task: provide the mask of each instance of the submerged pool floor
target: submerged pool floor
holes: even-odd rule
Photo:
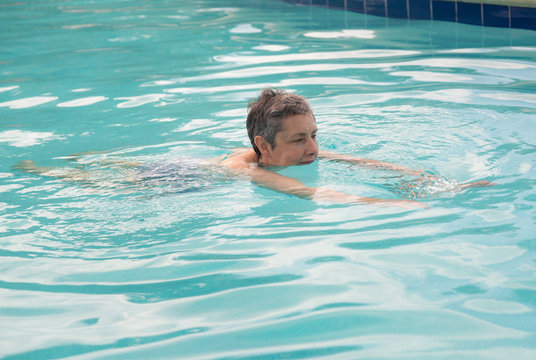
[[[301,358],[382,359],[527,359],[536,357],[536,194],[536,46],[532,31],[483,27],[451,23],[389,19],[323,8],[294,6],[281,1],[57,1],[1,3],[0,26],[0,355],[5,359],[297,359]],[[236,147],[250,146],[245,127],[246,105],[264,87],[281,87],[307,97],[317,115],[319,148],[428,170],[454,182],[489,180],[497,185],[458,193],[428,191],[421,200],[430,208],[413,210],[375,206],[330,204],[290,197],[223,174],[177,185],[177,178],[165,175],[147,187],[131,181],[132,166],[223,156]],[[312,165],[277,170],[306,183],[358,195],[386,198],[407,198],[409,194],[398,191],[405,180],[390,174],[320,160]],[[15,169],[22,165],[46,167],[53,172],[42,174]]]

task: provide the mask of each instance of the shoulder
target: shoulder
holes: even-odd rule
[[[240,169],[251,168],[252,166],[257,164],[258,159],[256,154],[253,149],[242,148],[238,148],[233,150],[229,155],[225,156],[220,159],[219,164],[226,167],[234,169]]]

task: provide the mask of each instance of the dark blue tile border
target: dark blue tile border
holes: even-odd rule
[[[481,4],[471,3],[457,2],[457,15],[458,13],[457,21],[463,23],[475,25],[482,25],[482,8]]]
[[[325,7],[328,7],[329,5],[327,0],[311,0],[311,4],[313,5]]]
[[[310,0],[282,0],[285,2],[301,5],[310,5]]]
[[[518,7],[512,6],[465,2],[461,0],[338,0],[281,0],[286,2],[301,5],[312,5],[340,9],[372,15],[412,19],[425,19],[458,22],[476,25],[518,28],[536,30],[536,7]]]
[[[494,5],[484,4],[483,9],[483,18],[485,26],[508,27],[510,26],[509,21],[509,10],[508,6]]]
[[[450,1],[434,0],[432,4],[432,19],[435,20],[445,21],[449,21],[456,22],[456,2]]]
[[[511,7],[510,10],[511,22],[511,26],[514,27],[536,30],[536,8]]]
[[[366,14],[372,15],[383,16],[385,17],[386,15],[385,11],[386,7],[386,0],[365,0]]]
[[[431,18],[430,0],[409,0],[409,19],[425,19],[430,20]]]
[[[364,0],[347,0],[347,10],[355,12],[365,13],[364,6]]]
[[[387,14],[389,17],[398,18],[404,18],[404,19],[408,18],[407,1],[408,0],[387,0]]]
[[[340,9],[344,9],[345,7],[345,1],[343,0],[329,0],[329,7],[331,8]]]

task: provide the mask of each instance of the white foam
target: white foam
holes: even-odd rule
[[[5,192],[10,192],[12,191],[23,187],[23,185],[19,184],[10,184],[8,185],[0,185],[0,193]]]
[[[171,93],[188,94],[207,93],[230,92],[243,91],[262,88],[277,87],[284,87],[298,85],[356,85],[360,84],[381,85],[391,85],[394,83],[370,83],[357,79],[338,77],[313,77],[309,78],[289,79],[284,79],[278,82],[268,83],[262,83],[246,84],[210,87],[169,88],[165,91]]]
[[[214,115],[217,117],[243,117],[247,115],[247,111],[243,109],[233,109],[231,110],[227,110],[218,112]]]
[[[412,79],[416,81],[427,82],[460,82],[471,81],[472,79],[471,77],[447,73],[436,72],[424,71],[399,71],[390,73],[390,75],[397,76],[404,76],[414,78]]]
[[[255,47],[252,49],[258,50],[262,50],[274,52],[281,51],[289,49],[289,47],[288,46],[280,45],[260,45]]]
[[[32,107],[44,104],[58,99],[58,97],[50,96],[38,96],[34,97],[31,97],[14,100],[6,102],[0,103],[0,107],[8,107],[11,109],[23,109]]]
[[[303,61],[340,60],[338,59],[363,59],[406,56],[418,55],[420,52],[404,50],[378,49],[361,49],[359,50],[335,51],[319,52],[299,53],[255,56],[235,55],[220,55],[214,56],[214,60],[225,63],[234,63],[242,65],[251,64],[258,64],[278,62]],[[356,64],[359,67],[373,68],[374,67],[381,67],[374,64],[370,65]],[[344,64],[348,69],[352,65]]]
[[[108,99],[108,97],[102,96],[95,96],[91,97],[87,97],[60,103],[56,106],[61,107],[78,107],[91,105],[100,102],[104,101]]]
[[[523,174],[525,174],[529,172],[532,167],[531,163],[523,162],[520,164],[519,172]]]
[[[147,94],[143,95],[130,97],[125,97],[115,98],[115,100],[127,100],[117,105],[118,108],[128,108],[135,107],[159,101],[163,99],[169,98],[169,95],[163,94]]]
[[[262,32],[262,30],[253,26],[250,24],[240,24],[233,28],[234,29],[229,30],[229,32],[234,33],[258,33]]]
[[[481,94],[480,96],[497,100],[512,101],[519,101],[531,103],[536,103],[536,94],[521,93],[517,92],[512,93],[500,92],[495,93]]]
[[[343,38],[350,38],[369,39],[373,39],[377,36],[373,30],[343,30],[341,31],[336,31],[314,32],[309,32],[304,34],[305,37],[318,38],[324,39]]]
[[[514,302],[506,301],[501,301],[490,299],[473,299],[465,302],[463,306],[466,308],[477,311],[486,313],[499,314],[518,314],[530,312],[531,310],[530,308],[522,304]]]
[[[168,17],[166,18],[181,20],[187,20],[191,18],[189,16],[179,15],[170,15],[165,17]]]
[[[155,118],[148,121],[152,122],[170,122],[178,120],[178,118]]]
[[[51,132],[41,132],[23,131],[18,129],[16,130],[9,130],[0,132],[0,142],[7,142],[9,146],[20,147],[26,147],[31,146],[38,145],[46,141],[57,140],[65,139],[65,137],[56,135]]]
[[[65,25],[61,27],[64,29],[79,29],[95,27],[100,25],[102,24],[98,24],[90,23],[88,24],[83,24],[69,25]]]
[[[0,92],[4,92],[18,89],[20,87],[18,86],[10,86],[8,87],[0,87]]]

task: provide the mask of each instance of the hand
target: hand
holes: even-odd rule
[[[481,181],[477,181],[463,184],[460,184],[461,191],[462,190],[464,190],[468,188],[477,187],[485,187],[497,185],[495,183],[485,180]]]

